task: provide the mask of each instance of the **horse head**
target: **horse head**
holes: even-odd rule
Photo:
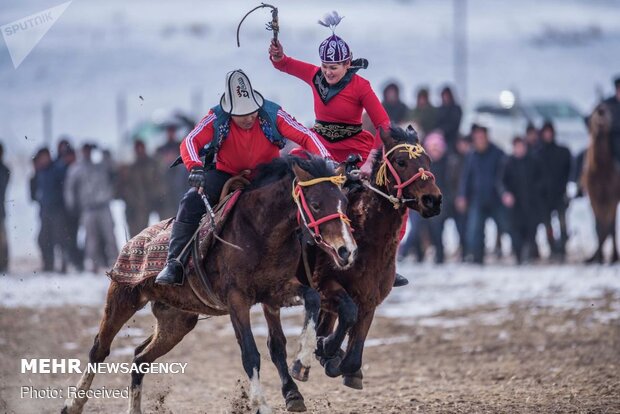
[[[385,188],[390,196],[395,207],[402,205],[417,211],[425,218],[431,217],[439,214],[441,210],[442,194],[435,182],[434,176],[430,170],[431,161],[421,145],[415,130],[410,125],[407,129],[392,127],[387,131],[380,129],[380,135],[383,142],[383,148],[373,172],[373,178],[376,184]]]
[[[588,125],[591,137],[594,140],[600,139],[608,137],[612,122],[611,113],[609,109],[606,104],[600,102],[595,108],[593,112],[590,116],[588,120]]]
[[[293,186],[293,197],[298,207],[298,219],[303,230],[309,232],[318,246],[330,255],[338,268],[343,269],[349,268],[353,263],[357,253],[357,245],[353,237],[350,222],[345,213],[347,209],[347,199],[342,191],[342,186],[345,180],[344,176],[336,175],[332,167],[327,164],[323,159],[315,157],[308,159],[295,159],[292,168],[295,175]]]

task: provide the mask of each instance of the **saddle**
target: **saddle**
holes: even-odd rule
[[[148,227],[128,241],[123,247],[113,267],[107,274],[110,279],[125,286],[132,287],[139,285],[156,276],[166,264],[173,219],[170,218]],[[189,244],[200,243],[199,249],[189,249],[206,254],[217,238],[215,233],[220,233],[223,227],[248,181],[239,175],[228,180],[223,188],[219,204],[214,208],[215,218],[215,223],[211,224],[211,217],[207,214],[203,216],[198,231]],[[192,254],[186,268],[187,274],[194,271],[194,254]]]

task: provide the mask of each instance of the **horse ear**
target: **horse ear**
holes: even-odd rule
[[[394,140],[391,136],[389,132],[390,131],[383,130],[385,129],[381,126],[378,127],[379,135],[385,147],[390,147],[394,144]]]
[[[314,177],[309,173],[297,164],[295,163],[292,168],[294,173],[296,177],[299,181],[307,181],[313,179]]]
[[[407,128],[407,132],[413,136],[414,142],[419,142],[419,137],[417,132],[411,124],[409,124]]]

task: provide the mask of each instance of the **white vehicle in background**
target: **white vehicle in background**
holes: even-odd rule
[[[512,139],[516,136],[524,136],[527,125],[531,123],[539,129],[546,120],[552,121],[556,131],[557,142],[568,147],[573,155],[577,155],[587,147],[588,141],[588,134],[583,114],[570,102],[563,100],[543,100],[516,102],[513,94],[509,91],[502,91],[499,103],[481,103],[476,106],[471,116],[471,122],[476,122],[489,128],[492,140],[505,151],[511,152]]]

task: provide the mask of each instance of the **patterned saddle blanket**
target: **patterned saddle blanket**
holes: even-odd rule
[[[162,270],[166,263],[173,219],[168,219],[148,227],[128,241],[123,247],[112,269],[107,274],[112,280],[120,284],[132,287],[143,283],[155,276]],[[241,190],[236,190],[221,201],[215,209],[216,223],[215,227],[218,234],[241,194]],[[200,225],[198,235],[201,246],[205,244],[210,247],[213,237],[210,217],[205,215]],[[194,261],[193,254],[191,254],[186,269],[186,275],[193,271]]]

